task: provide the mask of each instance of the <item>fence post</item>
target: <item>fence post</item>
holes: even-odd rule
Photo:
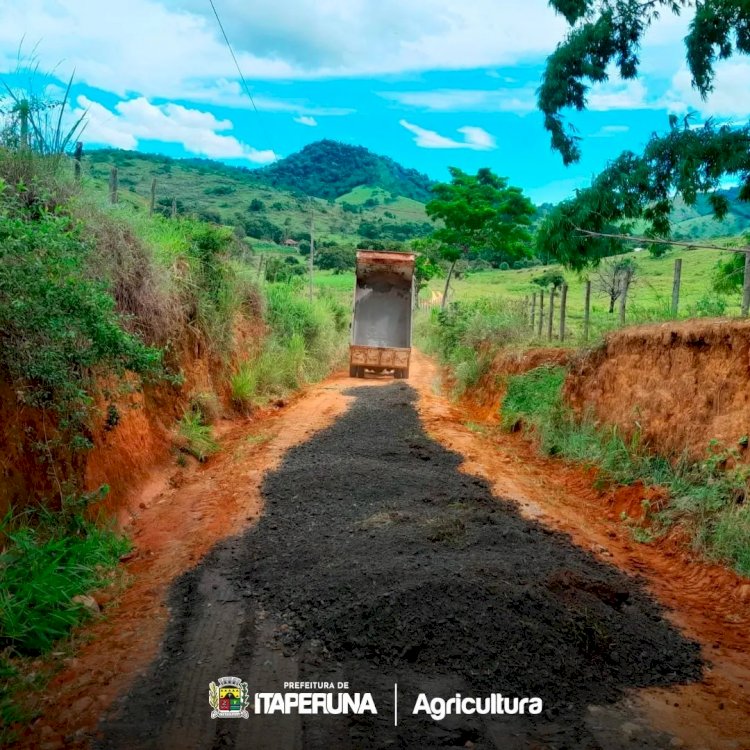
[[[549,304],[549,309],[547,325],[547,336],[548,342],[552,340],[554,309],[555,289],[554,285],[550,291]]]
[[[585,290],[584,312],[583,331],[583,338],[587,341],[589,337],[590,315],[591,285],[591,280],[587,280]]]
[[[620,296],[619,307],[619,324],[623,327],[625,324],[626,303],[629,285],[626,281],[623,285],[622,291]]]
[[[176,199],[174,196],[172,200],[171,211],[171,218],[176,218],[177,214],[177,206]]]
[[[149,215],[152,216],[154,212],[155,208],[156,190],[156,178],[153,178],[151,184],[150,196],[149,211]]]
[[[567,283],[563,283],[561,291],[560,306],[560,313],[559,336],[561,342],[563,342],[565,338],[566,312],[566,308],[568,287]]]
[[[110,203],[115,205],[118,201],[118,171],[116,166],[111,168],[109,185]]]
[[[747,317],[750,310],[750,248],[745,249],[744,274],[742,308],[742,317]]]
[[[682,258],[676,258],[674,264],[673,288],[672,293],[671,315],[676,318],[678,313],[679,299],[680,294],[681,274]]]
[[[530,326],[533,334],[535,328],[536,303],[537,296],[537,292],[533,292],[531,299]]]
[[[540,299],[539,310],[538,325],[537,334],[541,339],[543,325],[544,311],[544,290],[540,290]]]
[[[81,178],[81,163],[83,147],[83,142],[78,141],[75,148],[74,153],[74,176],[76,181],[79,182]]]

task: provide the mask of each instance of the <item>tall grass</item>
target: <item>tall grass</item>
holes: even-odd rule
[[[522,426],[534,434],[543,452],[597,468],[602,481],[630,484],[637,481],[666,487],[669,491],[669,500],[666,506],[647,514],[649,525],[648,534],[640,533],[641,540],[660,533],[677,522],[690,533],[694,548],[710,558],[730,563],[740,574],[750,576],[750,512],[744,503],[748,490],[748,469],[732,460],[736,456],[718,445],[710,445],[709,457],[701,462],[691,462],[682,457],[672,460],[655,454],[644,446],[637,432],[627,439],[617,428],[598,426],[590,416],[576,417],[563,401],[562,388],[565,377],[565,368],[544,366],[509,378],[501,408],[503,425],[510,430]]]
[[[271,284],[265,287],[266,319],[270,332],[257,359],[242,361],[231,379],[232,398],[243,411],[254,403],[273,397],[282,396],[306,383],[318,381],[334,367],[342,362],[346,344],[347,310],[339,303],[329,296],[317,297],[310,301],[298,280],[285,283]]]
[[[419,319],[416,328],[416,339],[425,350],[436,355],[441,363],[450,367],[454,376],[454,395],[459,396],[477,383],[487,370],[499,348],[521,342],[524,337],[524,317],[523,304],[517,301],[480,299],[469,303],[452,303],[444,310],[433,308],[427,317]]]

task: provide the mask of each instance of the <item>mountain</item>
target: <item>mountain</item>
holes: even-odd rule
[[[675,201],[672,213],[674,239],[695,240],[707,239],[724,236],[734,236],[750,230],[750,203],[738,200],[739,188],[734,188],[718,192],[729,200],[729,210],[725,219],[720,221],[714,218],[707,195],[699,195],[694,206],[688,206],[680,199]]]
[[[153,180],[156,187],[156,210],[169,215],[174,199],[178,214],[191,214],[203,219],[240,228],[250,237],[268,243],[280,243],[288,239],[298,240],[308,236],[312,209],[314,209],[316,238],[320,241],[351,245],[376,239],[391,243],[429,234],[433,226],[426,215],[423,202],[392,192],[397,189],[392,179],[392,190],[360,185],[349,191],[336,190],[340,195],[336,200],[309,197],[298,190],[291,191],[271,184],[255,170],[232,166],[205,159],[176,159],[164,156],[112,149],[89,151],[84,156],[84,172],[101,194],[106,196],[110,170],[115,166],[118,171],[120,201],[142,210],[147,207]],[[395,164],[393,175],[407,171]]]
[[[364,147],[349,145],[331,140],[322,140],[306,146],[300,151],[266,167],[255,170],[254,174],[258,180],[271,186],[326,199],[336,199],[360,186],[379,188],[395,196],[400,196],[423,202],[429,201],[432,181],[425,175],[413,169],[406,168],[389,158],[375,154]]]

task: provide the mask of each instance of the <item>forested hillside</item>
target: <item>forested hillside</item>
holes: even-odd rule
[[[272,186],[295,191],[322,198],[335,199],[361,185],[380,188],[391,193],[394,197],[401,196],[424,202],[429,201],[432,181],[425,175],[413,169],[408,169],[389,158],[375,154],[363,147],[345,144],[331,140],[323,140],[305,146],[301,151],[266,167],[256,170],[255,174],[258,179]]]
[[[126,151],[104,149],[88,152],[84,159],[84,172],[105,192],[112,167],[117,167],[120,200],[142,207],[147,207],[154,184],[156,212],[169,216],[173,206],[177,215],[192,215],[204,220],[235,227],[239,233],[260,241],[282,244],[287,240],[302,241],[309,237],[311,211],[314,215],[316,239],[354,246],[359,242],[377,239],[388,242],[404,241],[428,233],[432,227],[426,216],[423,203],[380,187],[359,185],[349,192],[343,190],[337,200],[316,198],[269,185],[260,178],[257,172],[208,160],[196,159],[179,160],[167,157]]]

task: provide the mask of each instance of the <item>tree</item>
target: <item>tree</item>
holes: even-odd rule
[[[551,286],[556,290],[565,283],[565,279],[563,275],[558,272],[548,271],[532,279],[532,283],[533,283],[545,289]]]
[[[531,236],[529,229],[535,210],[530,200],[525,196],[520,188],[509,186],[506,178],[497,176],[486,168],[480,169],[474,177],[454,167],[450,167],[451,183],[437,183],[432,189],[434,197],[426,206],[426,212],[433,221],[441,220],[444,224],[433,233],[433,237],[441,243],[440,250],[441,259],[449,264],[442,302],[445,306],[450,283],[457,261],[471,250],[493,248],[515,258],[527,255]]]
[[[261,212],[265,210],[265,205],[263,201],[255,197],[249,204],[249,211],[254,212]]]
[[[750,125],[739,128],[717,127],[710,121],[698,128],[691,127],[687,117],[681,124],[674,115],[670,120],[670,131],[664,136],[653,134],[641,156],[625,151],[593,180],[591,187],[577,191],[576,196],[558,205],[544,220],[537,235],[538,251],[556,258],[570,268],[578,269],[597,264],[601,258],[624,251],[619,239],[600,235],[628,233],[636,219],[646,221],[646,237],[669,237],[671,229],[670,213],[674,197],[679,194],[687,205],[694,205],[699,195],[709,193],[709,202],[715,216],[720,219],[726,215],[729,206],[726,197],[718,191],[724,178],[732,177],[740,181],[739,200],[750,201]],[[651,247],[653,254],[663,253],[664,245]],[[594,233],[591,237],[583,234],[581,229]]]
[[[634,260],[630,258],[610,259],[600,264],[595,273],[594,280],[594,289],[608,296],[609,302],[609,314],[613,313],[615,303],[622,294],[627,293],[635,278],[637,270],[637,266]]]
[[[316,260],[318,266],[323,270],[333,270],[336,275],[346,271],[353,270],[355,266],[356,254],[355,250],[349,247],[336,246],[323,249],[317,253]]]
[[[416,292],[414,301],[416,309],[418,302],[420,293],[427,285],[430,280],[441,273],[440,260],[440,244],[432,238],[420,238],[411,241],[409,249],[416,254],[414,274],[416,287]]]
[[[586,108],[588,83],[598,83],[608,80],[608,69],[613,63],[624,80],[637,78],[641,42],[646,31],[664,9],[678,15],[685,8],[694,8],[695,12],[685,41],[687,61],[693,85],[704,98],[712,91],[716,62],[737,53],[750,54],[750,3],[743,0],[655,0],[549,0],[552,7],[564,16],[571,28],[569,34],[548,59],[538,95],[538,105],[545,117],[545,128],[550,132],[552,148],[560,152],[566,165],[578,161],[580,157],[579,138],[560,114],[565,109],[573,108],[580,111]]]

